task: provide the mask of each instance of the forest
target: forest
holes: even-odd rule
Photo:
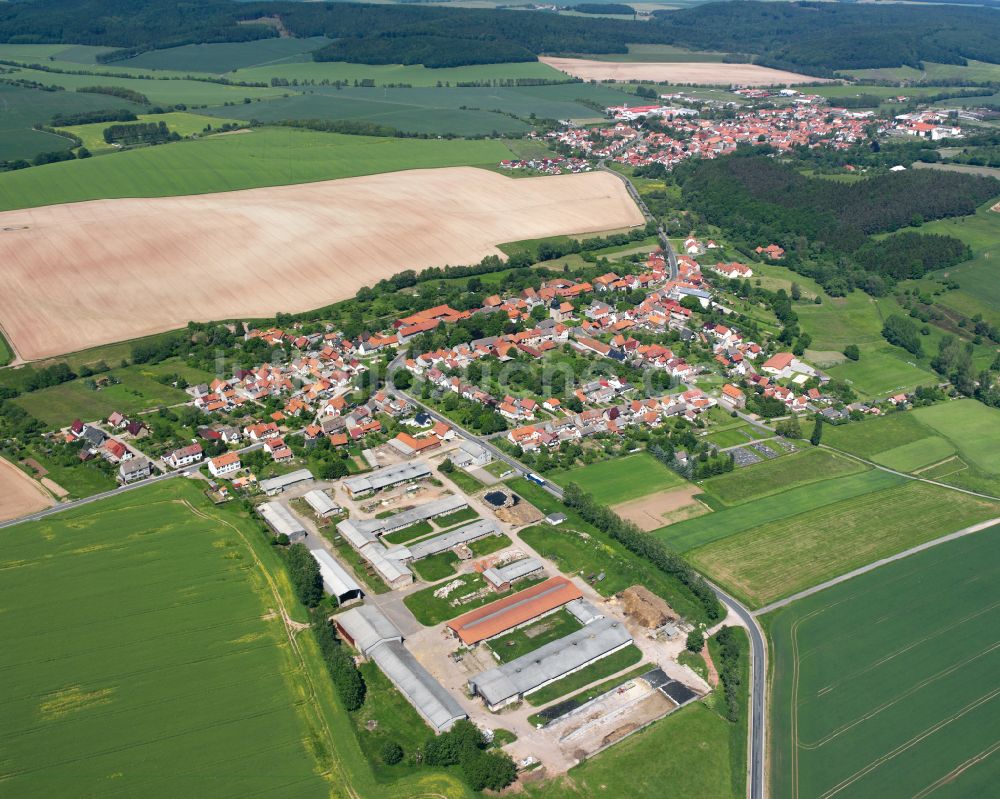
[[[543,13],[513,13],[507,10],[450,8],[412,4],[371,5],[351,3],[241,2],[214,0],[193,4],[176,0],[36,0],[0,4],[0,41],[103,45],[119,49],[100,58],[105,61],[119,60],[145,50],[205,42],[246,41],[277,36],[275,28],[252,21],[277,15],[295,37],[325,36],[339,40],[315,52],[316,60],[347,60],[360,63],[422,63],[430,67],[533,60],[540,53],[626,53],[628,43],[664,43],[699,49],[754,55],[759,63],[821,76],[848,69],[920,65],[923,60],[963,65],[968,58],[1000,63],[1000,10],[984,7],[890,4],[718,2],[675,11],[655,11],[650,21],[562,16]]]
[[[689,163],[675,171],[685,206],[742,240],[747,250],[775,242],[788,251],[785,265],[816,278],[831,294],[842,294],[856,286],[881,296],[896,280],[921,277],[927,271],[953,265],[969,257],[968,247],[953,237],[905,232],[876,241],[870,237],[935,219],[974,214],[978,205],[1000,193],[1000,181],[987,177],[934,170],[909,170],[883,173],[857,182],[846,183],[804,176],[793,167],[768,157],[768,148],[748,148],[730,157]]]

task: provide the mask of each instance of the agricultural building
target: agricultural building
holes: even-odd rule
[[[544,570],[543,564],[535,558],[526,558],[498,567],[491,567],[481,572],[484,578],[493,590],[499,593],[509,590],[514,583],[531,576],[541,574]]]
[[[355,519],[348,519],[338,525],[338,529],[351,528],[358,541],[362,537],[369,541],[375,540],[375,536],[384,535],[410,526],[416,523],[451,513],[467,507],[467,502],[463,497],[452,496],[413,507],[392,516],[367,520]]]
[[[259,487],[266,495],[271,496],[282,493],[285,489],[306,481],[314,479],[312,473],[306,469],[301,469],[289,473],[260,481]]]
[[[450,456],[451,460],[456,467],[464,469],[477,467],[486,465],[492,461],[492,456],[488,450],[477,442],[465,440],[460,443],[458,447]]]
[[[570,602],[583,597],[580,589],[565,577],[556,576],[458,617],[448,623],[448,627],[467,645],[472,645],[513,629],[553,612]]]
[[[367,474],[344,478],[343,483],[344,487],[352,497],[361,496],[395,486],[403,483],[431,476],[431,469],[424,463],[419,461],[388,466],[376,469]]]
[[[488,520],[480,519],[471,523],[429,539],[422,540],[406,548],[408,552],[408,556],[404,554],[402,560],[419,560],[451,549],[461,544],[467,544],[490,535],[500,535],[501,531],[494,522]]]
[[[334,621],[340,635],[377,666],[436,732],[446,731],[458,720],[466,718],[466,714],[450,694],[413,656],[403,645],[402,634],[382,612],[373,606],[365,605],[335,616]]]
[[[340,513],[343,509],[334,502],[326,492],[316,489],[306,493],[303,498],[310,507],[319,517],[324,518]]]
[[[333,617],[333,622],[340,636],[366,657],[373,649],[381,644],[391,641],[402,642],[402,634],[388,618],[379,609],[372,605],[362,605]]]
[[[268,502],[260,505],[257,510],[260,515],[277,536],[285,534],[292,543],[305,539],[306,530],[288,508],[278,502]]]
[[[599,611],[595,606],[583,598],[567,603],[566,610],[583,625],[587,625],[593,622],[604,618],[604,614]]]
[[[490,711],[495,711],[526,696],[631,644],[633,639],[620,621],[605,617],[561,639],[549,643],[521,657],[478,675],[469,681],[469,690],[482,697]]]
[[[328,553],[321,549],[315,549],[310,552],[319,565],[324,588],[327,593],[335,597],[338,603],[342,605],[352,600],[363,598],[364,593],[361,587],[349,573]]]

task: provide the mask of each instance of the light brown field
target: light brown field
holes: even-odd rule
[[[708,62],[610,62],[558,57],[540,57],[540,61],[556,69],[585,80],[620,81],[641,80],[684,84],[725,85],[780,85],[810,82],[820,80],[813,77],[751,64],[739,64]]]
[[[49,507],[55,503],[36,482],[10,462],[0,458],[0,522],[17,518]]]
[[[102,200],[0,213],[0,262],[4,267],[3,289],[0,293],[0,325],[21,358],[31,360],[165,331],[196,321],[272,316],[277,312],[299,312],[354,296],[358,289],[407,269],[478,262],[504,242],[575,233],[586,233],[642,224],[643,218],[617,177],[603,173],[512,179],[484,170],[464,167],[400,172],[307,184],[185,197]]]
[[[613,510],[621,517],[636,524],[643,531],[652,531],[673,523],[709,512],[707,507],[692,497],[702,491],[698,486],[688,486],[680,488],[663,491],[613,506]]]

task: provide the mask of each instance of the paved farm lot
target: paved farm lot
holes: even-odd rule
[[[764,617],[773,646],[772,797],[844,797],[985,796],[994,791],[1000,777],[997,732],[1000,727],[1000,600],[996,588],[1000,579],[1000,525],[901,560],[807,598]]]

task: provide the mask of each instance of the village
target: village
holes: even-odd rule
[[[881,118],[871,109],[858,110],[832,105],[823,97],[790,89],[737,89],[734,93],[755,104],[744,108],[732,102],[708,101],[678,91],[660,95],[659,102],[643,105],[610,106],[604,112],[614,125],[564,124],[540,136],[546,141],[564,149],[570,156],[506,161],[500,163],[502,169],[527,169],[547,174],[586,171],[593,160],[608,161],[630,167],[646,167],[657,163],[668,169],[690,158],[715,158],[734,152],[739,145],[766,144],[781,152],[797,147],[828,147],[838,151],[878,137],[919,137],[933,141],[963,137],[957,122],[959,110],[930,108]],[[723,108],[729,113],[717,119]],[[901,94],[895,102],[908,100]],[[703,111],[713,111],[702,118]]]

